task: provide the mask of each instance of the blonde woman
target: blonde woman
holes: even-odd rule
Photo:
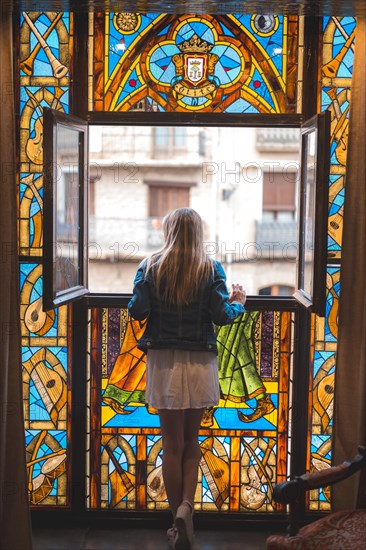
[[[225,273],[220,263],[211,259],[205,252],[203,242],[203,223],[197,212],[190,208],[180,208],[169,213],[163,220],[163,229],[165,241],[163,249],[141,263],[135,277],[133,295],[128,305],[129,312],[132,318],[139,320],[147,319],[146,331],[137,346],[147,353],[146,376],[146,403],[158,410],[162,435],[163,452],[162,461],[163,478],[174,523],[167,533],[170,546],[176,550],[190,550],[193,543],[193,525],[192,518],[201,452],[198,441],[198,433],[205,407],[217,405],[219,400],[219,388],[216,339],[213,324],[220,325],[231,324],[245,309],[246,294],[241,285],[232,285],[230,296],[227,291]]]

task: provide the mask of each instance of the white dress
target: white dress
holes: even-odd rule
[[[152,407],[158,409],[174,409],[203,408],[210,406],[217,405],[220,397],[217,358],[216,353],[205,351],[177,350],[172,349],[148,349],[146,363],[146,402]]]

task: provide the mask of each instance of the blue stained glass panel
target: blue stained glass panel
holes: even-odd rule
[[[29,418],[26,419],[30,422],[57,422],[57,417],[54,412],[51,418],[51,411],[55,411],[55,404],[59,411],[66,402],[66,392],[65,381],[67,377],[67,348],[49,346],[46,351],[41,347],[34,346],[30,347],[23,346],[22,351],[22,363],[25,365],[30,378],[29,383]],[[47,393],[47,388],[53,388],[55,402],[53,404]],[[41,349],[43,353],[38,353]]]
[[[225,112],[230,113],[257,113],[260,111],[247,101],[241,98],[235,101],[225,109]]]
[[[334,323],[337,321],[336,313],[338,312],[338,306],[340,287],[339,271],[339,267],[328,267],[327,272],[331,279],[332,285],[328,288],[327,295],[326,309],[325,326],[325,333],[324,337],[325,341],[333,342],[337,342],[337,328]],[[334,281],[332,277],[338,274],[338,278],[334,277]]]
[[[26,455],[29,481],[28,488],[30,501],[31,505],[65,505],[67,497],[66,469],[67,457],[66,447],[67,439],[66,431],[62,430],[25,430],[26,450]]]
[[[232,112],[238,106],[240,112],[291,112],[295,110],[295,97],[286,96],[288,90],[293,93],[296,75],[292,66],[295,52],[288,56],[287,32],[288,20],[281,16],[245,16],[234,14],[212,16],[208,15],[177,15],[175,21],[170,14],[144,14],[110,13],[107,17],[107,31],[104,37],[105,43],[98,45],[98,52],[109,51],[109,56],[96,60],[94,96],[96,109],[108,111],[140,110],[169,111],[199,110],[203,111]],[[97,41],[103,38],[104,27],[100,17],[96,24],[95,36]],[[253,107],[249,110],[241,103],[241,98]],[[291,33],[298,32],[293,19]],[[153,104],[146,99],[153,97]],[[297,46],[292,39],[291,46]]]

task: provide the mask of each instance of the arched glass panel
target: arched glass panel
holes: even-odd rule
[[[239,14],[213,15],[182,15],[139,13],[108,13],[95,15],[93,38],[94,43],[91,79],[93,83],[93,111],[199,111],[235,113],[296,113],[297,48],[298,42],[298,18],[273,15],[245,15]]]

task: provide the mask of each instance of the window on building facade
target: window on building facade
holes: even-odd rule
[[[294,292],[295,288],[287,285],[275,284],[272,285],[267,287],[260,288],[258,294],[262,296],[286,296],[290,295]]]
[[[147,231],[147,246],[151,249],[161,248],[164,242],[163,240],[162,223],[164,216],[171,211],[177,208],[190,207],[190,186],[181,187],[170,182],[163,186],[159,182],[145,181],[148,188],[148,208]]]
[[[189,187],[187,188],[176,186],[165,186],[153,185],[149,184],[149,209],[148,214],[150,218],[162,218],[169,212],[177,208],[189,207]]]
[[[298,172],[292,170],[288,171],[285,165],[281,171],[272,171],[263,173],[263,221],[271,221],[275,220],[279,222],[291,221],[295,219],[297,206],[297,184]]]
[[[185,151],[187,142],[186,128],[182,127],[156,127],[152,129],[153,136],[152,157],[161,157],[179,154]]]

